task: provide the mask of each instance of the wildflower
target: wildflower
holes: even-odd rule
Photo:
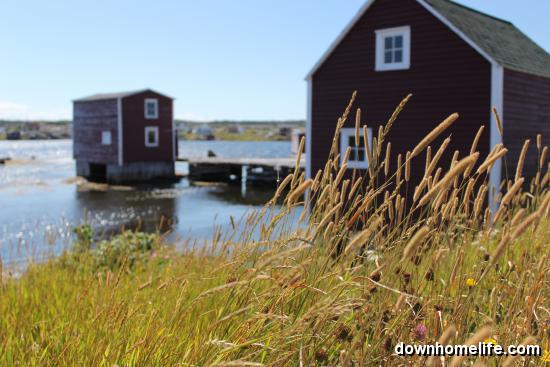
[[[550,362],[550,350],[545,350],[542,357],[541,358],[542,361],[545,362]]]
[[[36,354],[40,351],[40,347],[36,342],[32,342],[34,343],[31,346],[31,351]]]
[[[466,285],[471,288],[472,287],[474,287],[477,283],[477,281],[476,280],[472,278],[468,278],[466,281]]]
[[[488,338],[484,340],[485,345],[486,344],[490,344],[495,345],[497,344],[497,341],[493,338]]]
[[[425,339],[427,335],[427,328],[423,323],[419,324],[413,329],[413,338],[416,340],[420,341]]]

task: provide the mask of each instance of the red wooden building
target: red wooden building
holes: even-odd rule
[[[119,182],[145,181],[152,179],[174,179],[174,163],[177,156],[177,137],[173,121],[173,99],[151,90],[146,90],[94,95],[73,101],[73,154],[76,161],[77,175],[96,181]]]
[[[328,155],[337,120],[346,106],[353,91],[359,91],[355,107],[362,107],[365,123],[375,131],[386,122],[397,104],[409,93],[413,93],[413,97],[395,124],[388,139],[392,144],[392,156],[409,151],[435,126],[452,112],[460,112],[460,118],[441,139],[452,133],[452,143],[446,150],[450,155],[456,150],[466,154],[480,125],[487,125],[478,147],[483,155],[502,140],[490,109],[495,106],[503,118],[505,144],[509,150],[507,164],[513,172],[524,139],[532,139],[525,167],[525,175],[531,175],[536,171],[537,153],[534,142],[537,133],[543,133],[543,146],[550,143],[550,55],[521,32],[511,23],[446,0],[370,0],[360,10],[313,68],[306,78],[308,86],[307,147],[308,156],[307,173],[310,177],[323,168]],[[365,152],[353,142],[354,122],[352,117],[342,132],[339,149],[344,152],[349,145],[353,148],[349,168],[367,168]],[[504,172],[500,161],[491,172],[491,184],[498,185]],[[412,171],[423,172],[423,168]]]

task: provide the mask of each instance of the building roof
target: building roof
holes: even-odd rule
[[[540,47],[511,23],[448,0],[418,0],[416,1],[442,21],[491,62],[499,64],[505,68],[550,78],[550,54]],[[363,6],[305,78],[311,77],[319,68],[353,27],[367,11],[375,0],[369,0]]]
[[[101,93],[88,96],[73,100],[76,102],[80,102],[91,101],[102,100],[117,99],[126,97],[145,92],[152,92],[163,95],[151,89],[141,89],[143,90],[138,90],[122,92],[110,93]]]
[[[480,12],[448,0],[424,0],[429,4],[495,60],[499,64],[510,69],[541,76],[550,77],[550,54],[540,47],[510,22]]]

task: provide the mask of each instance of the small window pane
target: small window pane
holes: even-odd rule
[[[402,50],[396,50],[394,53],[394,62],[399,63],[403,61],[403,55]]]
[[[356,150],[357,149],[353,148],[350,150],[350,154],[348,160],[349,161],[355,161],[356,159]]]
[[[145,102],[145,118],[150,119],[157,119],[158,117],[158,100],[154,99],[146,99]]]
[[[401,36],[395,36],[394,39],[394,47],[397,48],[402,48],[403,46],[403,36],[399,35]]]
[[[354,136],[350,136],[348,139],[348,146],[353,148],[354,146],[355,148],[355,138]]]
[[[365,161],[365,153],[364,148],[358,148],[357,153],[357,160],[360,161]]]
[[[385,49],[387,50],[392,49],[393,45],[393,37],[386,37],[385,40]]]
[[[410,66],[410,48],[411,44],[410,27],[407,26],[393,28],[379,29],[375,31],[375,45],[374,49],[375,53],[375,71],[384,71],[408,69]]]
[[[145,126],[145,146],[150,147],[157,147],[159,143],[159,132],[158,127],[147,126],[146,128]]]
[[[102,134],[101,138],[103,146],[104,145],[111,145],[112,141],[111,131],[103,131]]]

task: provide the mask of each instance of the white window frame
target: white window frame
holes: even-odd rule
[[[145,119],[158,119],[158,99],[150,98],[146,98],[144,104],[144,111]],[[154,114],[150,114],[148,113],[149,111],[147,107],[149,103],[155,104],[154,105]]]
[[[355,128],[342,128],[340,132],[340,164],[343,164],[344,157],[347,149],[349,145],[349,139],[351,138],[355,139]],[[367,156],[368,156],[366,150],[364,153],[365,161],[351,160],[348,159],[347,164],[347,169],[368,169],[369,164]],[[367,128],[369,146],[372,150],[372,128]],[[360,141],[360,145],[364,146],[363,136],[364,136],[362,128],[359,132]]]
[[[112,135],[111,131],[107,130],[101,132],[101,144],[104,145],[111,145],[112,143]]]
[[[157,126],[146,126],[145,129],[145,146],[148,147],[158,147],[159,145],[159,127]],[[155,137],[155,141],[150,143],[148,139],[150,131],[151,132],[153,132]]]
[[[398,27],[375,30],[376,37],[375,52],[375,71],[405,70],[410,68],[411,30],[410,26]],[[402,61],[400,62],[385,63],[385,39],[388,37],[395,37],[398,36],[403,36]]]

